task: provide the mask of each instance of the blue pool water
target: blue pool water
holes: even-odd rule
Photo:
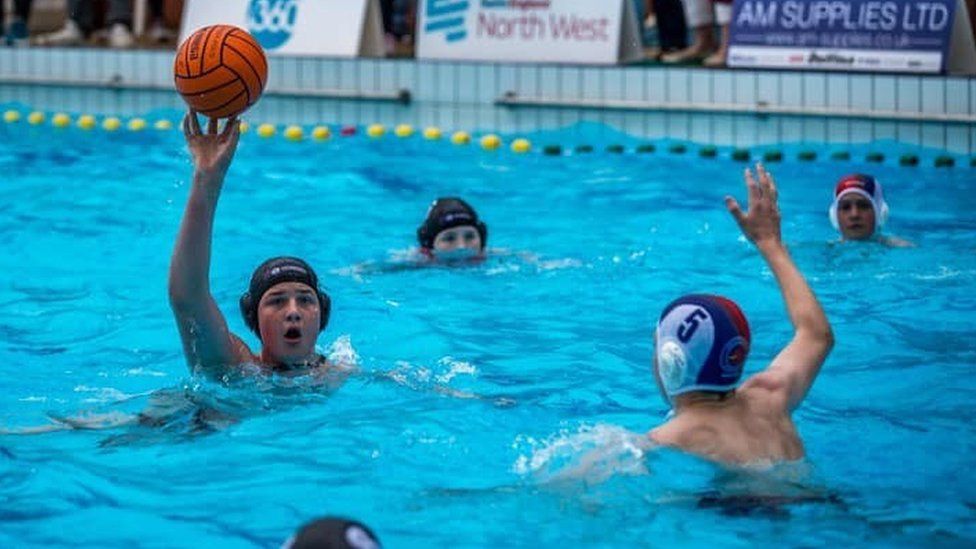
[[[95,423],[110,428],[0,435],[0,546],[277,547],[297,525],[318,515],[342,514],[366,521],[389,547],[485,546],[854,545],[958,545],[976,542],[976,450],[973,312],[976,307],[976,179],[972,170],[791,160],[770,167],[780,184],[785,241],[821,299],[834,327],[838,343],[796,419],[809,455],[805,463],[759,474],[724,473],[695,459],[664,451],[641,454],[632,440],[661,421],[666,411],[650,377],[651,328],[662,306],[681,293],[704,291],[727,295],[742,304],[755,334],[746,372],[759,372],[791,334],[772,275],[723,210],[724,194],[743,196],[740,162],[666,153],[607,155],[605,130],[594,154],[548,158],[409,140],[354,138],[296,144],[245,135],[224,188],[214,238],[212,287],[233,331],[257,347],[237,312],[237,300],[254,266],[270,255],[299,254],[316,266],[334,301],[333,322],[319,340],[326,352],[358,364],[358,372],[336,391],[303,378],[255,379],[225,385],[189,377],[166,298],[168,260],[188,190],[190,162],[179,133],[112,134],[0,125],[0,231],[6,252],[0,258],[0,427],[8,433],[63,421]],[[491,260],[472,268],[385,269],[414,246],[413,236],[429,202],[438,195],[461,195],[474,204],[490,226]],[[883,180],[892,209],[890,232],[917,242],[915,249],[828,244],[834,237],[826,215],[833,182],[844,172],[869,169]],[[146,408],[156,410],[157,427],[121,425]],[[813,499],[805,503],[757,505],[756,495]],[[545,136],[565,144],[581,138],[578,128]],[[587,469],[581,460],[596,448],[604,458]]]

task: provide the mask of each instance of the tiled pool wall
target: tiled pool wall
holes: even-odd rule
[[[514,134],[567,127],[581,121],[600,122],[636,137],[678,139],[718,145],[745,146],[790,142],[863,143],[886,139],[963,154],[976,154],[976,79],[960,77],[722,70],[652,66],[611,67],[420,61],[412,60],[289,58],[275,57],[270,59],[270,80],[265,98],[247,115],[250,122],[296,123],[437,125],[445,130],[490,131]],[[172,51],[110,51],[86,49],[17,49],[0,52],[0,103],[19,102],[40,110],[127,116],[144,115],[156,109],[180,109],[184,106],[172,86]],[[402,92],[409,93],[410,102],[394,100]]]

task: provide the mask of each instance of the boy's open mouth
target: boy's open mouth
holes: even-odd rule
[[[296,341],[301,339],[301,330],[295,327],[292,327],[287,330],[284,335],[284,339],[288,341]]]

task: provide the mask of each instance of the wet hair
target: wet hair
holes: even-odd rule
[[[260,332],[258,322],[258,306],[263,295],[275,285],[287,282],[298,282],[308,285],[316,294],[319,302],[320,314],[320,331],[324,329],[328,323],[331,309],[331,298],[319,288],[317,276],[312,268],[304,261],[298,258],[283,256],[269,259],[257,267],[251,278],[248,291],[242,295],[239,302],[242,315],[247,326],[260,338]]]
[[[428,250],[433,249],[436,237],[441,231],[460,226],[473,226],[480,234],[482,251],[487,245],[487,227],[485,223],[479,220],[477,213],[469,204],[460,198],[452,197],[437,198],[431,205],[424,221],[417,230],[418,242],[422,248]]]
[[[281,549],[379,549],[381,545],[374,533],[365,525],[356,521],[337,517],[327,517],[315,520],[305,525],[290,539],[283,545]]]

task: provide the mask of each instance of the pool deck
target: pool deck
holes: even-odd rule
[[[404,59],[272,58],[269,82],[264,99],[246,116],[251,123],[298,124],[408,124],[474,132],[494,131],[512,135],[566,127],[581,121],[600,122],[638,138],[669,138],[717,145],[743,147],[786,142],[863,143],[892,139],[903,143],[968,155],[976,154],[976,78],[966,77],[729,70],[643,65],[617,67],[424,61]],[[19,103],[36,110],[142,117],[157,109],[183,109],[183,103],[172,87],[172,51],[115,51],[95,49],[24,48],[0,51],[0,104]]]

